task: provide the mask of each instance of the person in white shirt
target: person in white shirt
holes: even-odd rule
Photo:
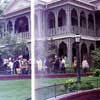
[[[65,61],[64,56],[61,61],[61,72],[65,73],[66,72],[65,67]]]
[[[37,63],[38,71],[39,72],[41,72],[43,68],[42,60],[40,58],[35,62]]]
[[[10,69],[12,75],[13,73],[13,63],[12,58],[9,58],[8,66]]]
[[[88,61],[84,58],[82,62],[82,68],[84,72],[85,74],[89,68],[89,66]]]

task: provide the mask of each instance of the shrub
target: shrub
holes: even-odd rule
[[[100,69],[95,69],[94,76],[100,76]]]
[[[81,83],[74,82],[70,82],[66,84],[65,85],[65,89],[70,91],[81,90],[86,90],[94,88],[94,85],[90,82],[79,82]]]

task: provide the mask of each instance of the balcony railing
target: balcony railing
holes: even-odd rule
[[[54,28],[48,29],[48,35],[51,36],[57,35],[60,34],[65,34],[66,32],[66,26],[61,26],[63,27]]]
[[[78,34],[79,33],[78,26],[72,26],[71,29],[71,33]]]
[[[87,29],[83,27],[80,27],[80,34],[85,35],[87,33]]]
[[[88,29],[88,32],[89,36],[95,36],[95,33],[93,29]]]
[[[15,34],[17,38],[17,39],[22,40],[26,40],[24,41],[31,40],[31,33],[27,32],[23,32],[21,33],[17,33]]]

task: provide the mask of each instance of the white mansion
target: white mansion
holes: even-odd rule
[[[50,2],[45,2],[38,0],[35,5],[35,27],[36,43],[36,47],[37,47],[37,45],[39,49],[38,54],[37,52],[38,56],[40,52],[42,52],[43,47],[44,44],[45,46],[48,42],[46,41],[52,39],[54,44],[57,46],[57,50],[56,54],[59,56],[67,56],[70,66],[72,62],[74,56],[76,56],[76,49],[75,36],[76,34],[80,34],[81,36],[81,41],[79,45],[80,53],[80,57],[82,61],[84,55],[85,56],[86,56],[89,61],[91,61],[91,51],[95,49],[96,47],[100,47],[100,0],[53,0]],[[44,56],[46,52],[44,50]],[[42,46],[38,46],[39,45],[41,45],[43,45]],[[47,48],[43,49],[46,50]]]
[[[31,48],[30,50],[31,44],[31,28],[30,24],[31,26],[30,13],[30,0],[11,0],[9,4],[8,3],[4,10],[1,16],[0,17],[0,35],[1,39],[5,36],[5,32],[6,34],[7,32],[13,35],[15,35],[19,42],[20,39],[24,39],[27,43],[27,48],[30,52]]]

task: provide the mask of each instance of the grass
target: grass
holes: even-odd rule
[[[57,84],[62,84],[66,82],[67,80],[72,79],[77,80],[77,78],[71,78],[73,77],[69,78],[71,77],[67,78],[43,78],[35,79],[35,88],[38,88],[52,85]],[[82,77],[81,80],[82,81],[92,81],[96,88],[97,84],[97,78],[99,80],[98,83],[99,88],[100,86],[100,77],[97,77],[90,76],[86,77]]]
[[[66,83],[66,81],[73,80],[77,80],[77,78],[73,77],[75,78],[69,77],[71,78],[45,78],[41,77],[43,78],[35,79],[35,88],[39,88],[41,89],[38,89],[35,91],[36,93],[35,92],[36,100],[46,100],[46,99],[51,97],[55,97],[55,92],[56,94],[57,95],[61,95],[62,94],[69,93],[69,91],[66,91],[64,87],[64,84],[62,83]],[[86,82],[91,81],[94,86],[94,88],[100,87],[100,81],[100,77],[97,77],[89,76],[87,77],[81,77],[81,81]],[[63,85],[57,85],[58,84],[62,84]],[[42,87],[44,87],[44,88],[40,88]],[[45,87],[48,86],[50,87]],[[99,81],[97,81],[98,79]],[[56,84],[56,87],[55,85]]]
[[[31,80],[29,79],[25,80],[14,80],[0,81],[0,100],[24,100],[31,97]]]

